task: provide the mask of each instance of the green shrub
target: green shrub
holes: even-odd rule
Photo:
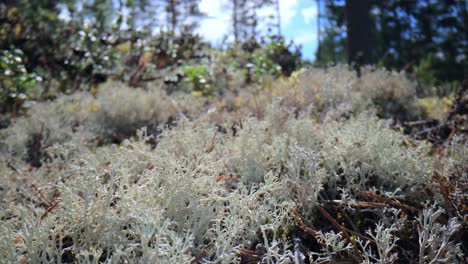
[[[209,83],[211,83],[211,78],[209,74],[208,70],[206,66],[193,66],[189,67],[183,67],[183,71],[185,75],[185,81],[191,84],[191,88],[190,91],[195,94],[207,96],[213,94],[213,86]]]
[[[38,81],[41,81],[41,77],[34,73],[28,72],[23,61],[24,53],[18,49],[13,50],[7,50],[1,51],[0,56],[0,102],[1,112],[15,112],[19,111],[22,105],[29,97],[28,90],[34,87]]]

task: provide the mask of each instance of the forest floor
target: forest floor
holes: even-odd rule
[[[326,69],[302,69],[288,78],[272,79],[265,76],[260,84],[245,85],[241,79],[208,96],[178,91],[156,82],[141,88],[133,88],[117,82],[107,82],[92,93],[84,92],[60,96],[53,101],[37,103],[0,132],[0,262],[5,263],[468,263],[468,187],[467,88],[464,84],[454,93],[441,96],[434,94],[418,95],[418,85],[401,73],[365,68],[360,78],[344,65]]]

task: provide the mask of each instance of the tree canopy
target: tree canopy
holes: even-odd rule
[[[372,44],[372,53],[371,57],[373,62],[391,69],[408,70],[424,76],[418,76],[423,80],[430,83],[453,81],[461,81],[468,75],[468,8],[465,1],[446,0],[442,1],[427,0],[421,1],[406,1],[390,0],[388,1],[368,1],[371,20],[370,26],[371,32],[370,38],[367,42]],[[321,21],[325,22],[322,30],[323,36],[320,42],[317,56],[319,64],[337,63],[346,61],[346,51],[350,45],[346,28],[347,19],[353,17],[346,8],[346,4],[355,2],[350,0],[346,1],[326,0],[323,7]]]

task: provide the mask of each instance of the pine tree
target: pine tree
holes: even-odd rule
[[[359,68],[361,65],[372,64],[372,52],[373,40],[371,35],[372,33],[372,23],[370,15],[371,5],[369,0],[346,0],[345,8],[346,12],[346,16],[348,48],[348,64],[354,64],[359,76],[360,72]]]
[[[258,12],[261,8],[275,4],[275,2],[271,0],[229,0],[229,6],[232,11],[231,15],[232,27],[232,31],[234,38],[234,42],[237,44],[257,39],[259,27],[258,29],[260,23],[263,18],[259,17]],[[279,15],[279,2],[277,2],[277,11]]]
[[[373,53],[371,58],[376,63],[391,69],[415,71],[419,70],[419,74],[432,74],[431,78],[422,78],[445,81],[462,80],[468,75],[468,9],[465,1],[444,0],[438,1],[433,0],[411,1],[387,0],[389,1],[370,1],[371,25],[371,33],[366,35],[371,37]],[[346,28],[346,9],[343,1],[325,0],[325,8],[321,20],[324,34],[321,38],[317,56],[320,60],[318,64],[325,64],[342,60],[336,50],[348,50],[347,43],[342,41],[350,38],[342,28]],[[423,63],[426,70],[421,69]]]
[[[198,19],[204,15],[200,10],[199,7],[200,0],[163,0],[164,10],[166,14],[166,24],[168,27],[169,31],[175,34],[177,33],[181,33],[185,31],[193,31],[194,28],[198,26]]]
[[[105,31],[109,30],[116,15],[116,11],[112,0],[88,0],[83,3],[81,14],[84,21],[84,23],[90,23],[94,25],[93,27],[97,29],[101,33]]]

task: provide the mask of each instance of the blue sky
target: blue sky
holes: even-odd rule
[[[301,44],[303,58],[313,60],[315,57],[315,52],[318,46],[317,35],[317,11],[316,0],[279,0],[281,17],[281,25],[282,33],[288,43],[291,39],[297,44]],[[226,5],[227,0],[200,0],[200,10],[208,16],[203,18],[197,31],[215,45],[221,43],[224,36],[230,33],[231,29],[231,23],[230,19],[231,11]],[[261,9],[257,14],[261,17],[266,17],[276,12],[273,7]],[[64,20],[68,17],[68,13],[63,8],[61,16]]]
[[[317,29],[316,25],[317,13],[316,0],[279,0],[280,4],[280,10],[282,22],[282,33],[285,37],[287,41],[292,40],[297,44],[302,44],[302,48],[303,57],[307,59],[314,59],[318,43],[317,38]],[[198,32],[214,44],[220,44],[223,38],[230,30],[230,10],[225,5],[224,0],[201,0],[200,9],[208,15],[208,18],[203,19],[199,28]],[[274,10],[265,8],[258,13],[262,16],[266,16],[273,13]]]

